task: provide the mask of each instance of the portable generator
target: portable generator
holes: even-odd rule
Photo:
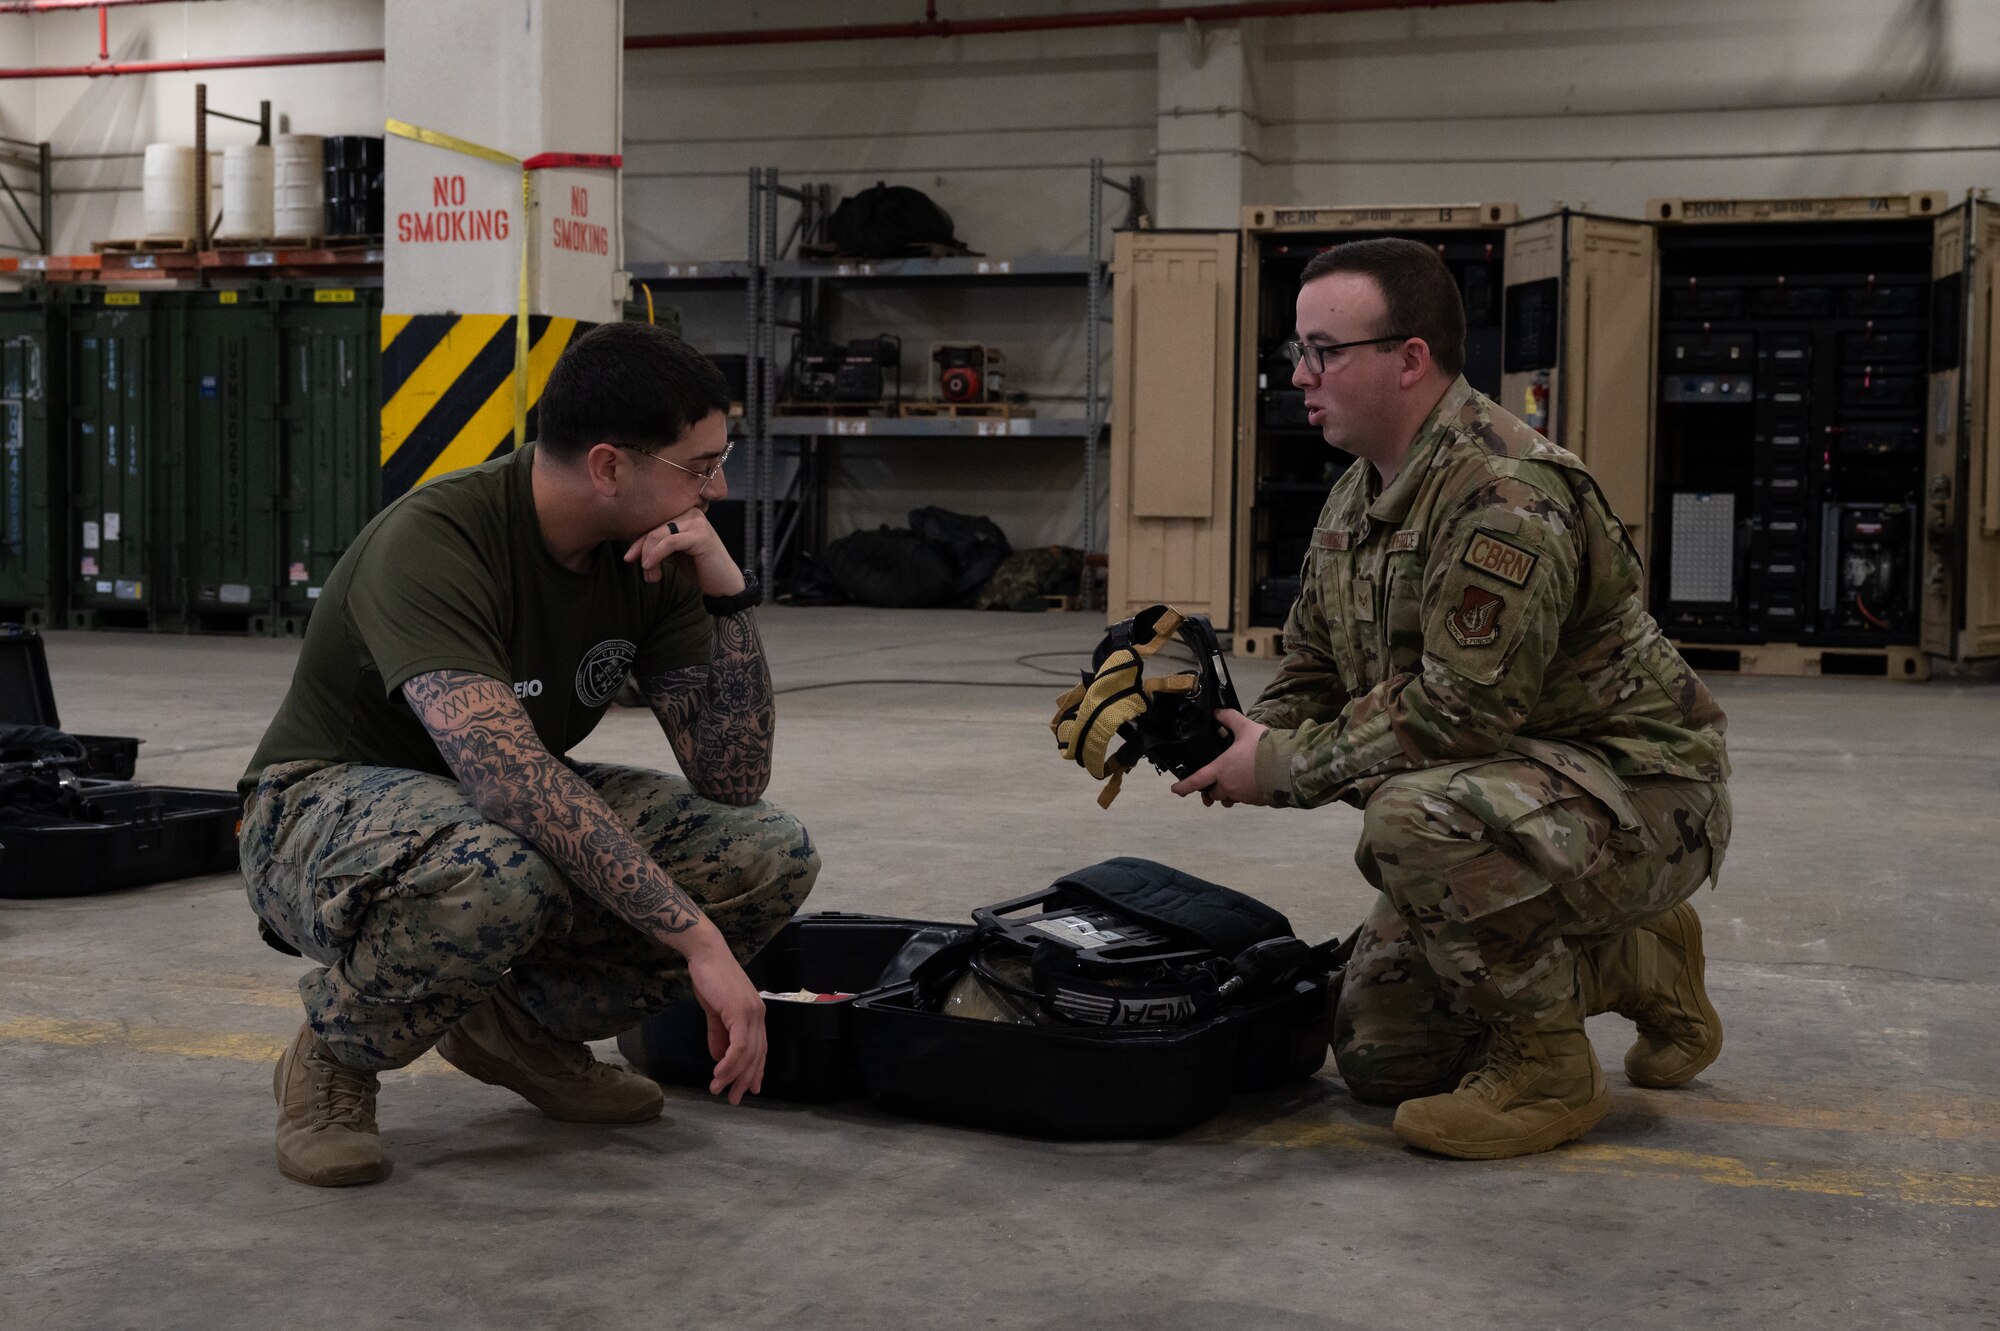
[[[901,400],[900,337],[886,334],[874,338],[818,345],[795,340],[793,399],[798,401],[867,404]],[[893,373],[893,393],[889,390]]]
[[[1004,354],[997,349],[974,343],[945,343],[934,346],[932,358],[938,369],[937,391],[939,400],[951,403],[981,403],[999,401],[1004,395]]]

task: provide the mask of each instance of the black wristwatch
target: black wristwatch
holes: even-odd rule
[[[735,594],[726,596],[703,596],[704,607],[711,616],[720,618],[742,612],[761,604],[763,597],[761,585],[754,574],[746,575],[744,588]]]

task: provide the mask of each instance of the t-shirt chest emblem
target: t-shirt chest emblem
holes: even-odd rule
[[[636,656],[636,647],[632,642],[621,639],[601,641],[585,655],[578,667],[576,675],[576,695],[585,707],[597,708],[607,703],[623,682]]]

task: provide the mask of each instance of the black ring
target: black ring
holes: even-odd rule
[[[679,529],[675,522],[670,521],[666,526],[670,535],[678,535]]]

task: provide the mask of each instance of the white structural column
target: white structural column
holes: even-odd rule
[[[386,116],[527,159],[542,153],[616,154],[621,150],[622,0],[386,0]],[[386,144],[385,227],[385,309],[389,314],[513,313],[517,307],[523,205],[520,169],[393,136]],[[537,204],[529,220],[532,314],[596,322],[618,317],[622,292],[614,292],[614,276],[622,266],[619,182],[616,171],[560,168],[532,172]]]
[[[1155,220],[1160,227],[1236,229],[1243,203],[1263,201],[1258,87],[1261,62],[1260,30],[1254,22],[1224,25],[1190,24],[1161,32],[1158,41],[1158,90],[1156,114],[1158,166]]]

